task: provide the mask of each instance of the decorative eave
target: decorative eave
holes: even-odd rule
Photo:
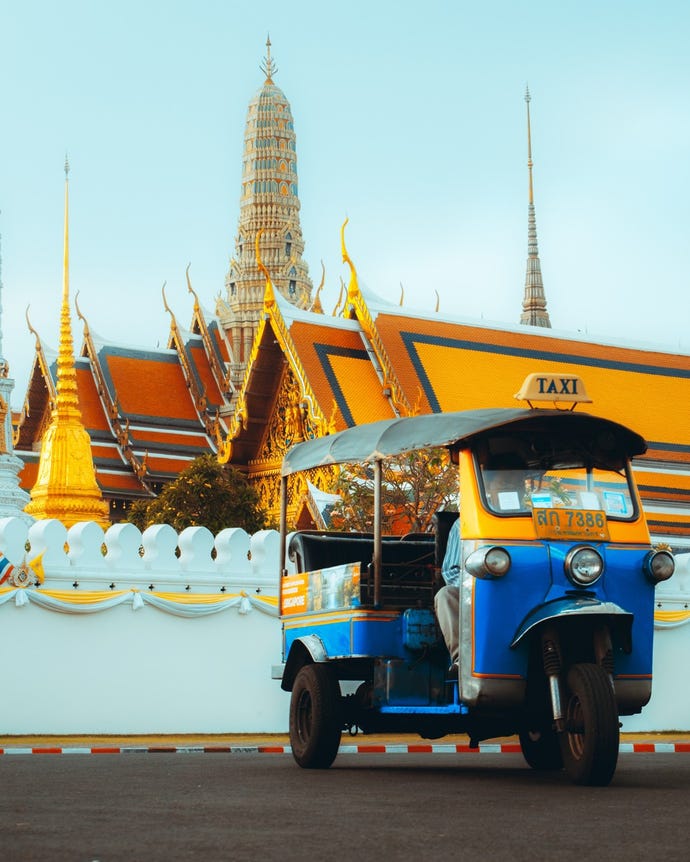
[[[162,292],[164,307],[171,317],[170,332],[167,347],[175,350],[179,358],[187,386],[190,390],[197,413],[202,418],[206,411],[207,401],[205,392],[200,389],[191,368],[185,348],[185,341],[174,314],[168,305],[165,290],[166,282],[162,287]]]
[[[210,367],[219,390],[225,396],[231,399],[234,389],[230,377],[230,369],[223,366],[219,359],[210,334],[205,316],[200,304],[198,297],[191,284],[189,273],[190,263],[186,269],[186,277],[188,290],[194,298],[193,315],[193,323],[198,329]],[[228,344],[228,353],[231,350]]]
[[[265,278],[265,288],[262,314],[254,339],[232,418],[230,422],[227,437],[222,441],[218,440],[218,459],[222,464],[230,461],[232,456],[233,442],[246,427],[250,418],[247,403],[247,392],[252,373],[258,361],[260,344],[267,326],[270,326],[286,360],[296,379],[300,390],[300,402],[305,412],[305,417],[317,430],[317,436],[323,436],[332,432],[331,424],[318,403],[277,302],[271,278],[261,258],[259,245],[263,229],[257,233],[255,244],[258,265]]]
[[[320,299],[320,295],[325,283],[325,267],[322,259],[321,263],[322,271],[321,281],[317,289],[313,300],[309,308],[309,310],[315,313],[322,314],[324,313],[322,304]]]
[[[345,228],[349,220],[347,218],[341,227],[341,241],[343,262],[348,264],[350,271],[350,279],[347,291],[343,316],[357,319],[363,331],[364,336],[373,350],[378,364],[376,370],[382,385],[384,395],[388,398],[394,413],[398,416],[410,415],[413,411],[403,391],[386,350],[372,318],[359,286],[355,267],[347,251],[345,243]]]
[[[26,318],[28,329],[35,337],[35,355],[27,389],[24,398],[22,408],[14,423],[13,444],[15,448],[22,446],[22,438],[27,436],[33,438],[43,436],[38,429],[46,411],[49,418],[55,404],[56,394],[55,382],[50,371],[50,364],[46,356],[40,337],[31,324],[27,307]],[[46,410],[39,417],[31,414],[31,403],[37,404],[43,398],[47,398]],[[28,446],[28,441],[25,439],[24,444]]]
[[[96,383],[96,388],[103,410],[104,415],[118,446],[121,457],[130,467],[144,488],[150,494],[154,493],[147,480],[147,464],[148,452],[141,460],[134,454],[132,441],[130,435],[129,418],[123,421],[116,393],[114,398],[110,393],[100,361],[98,351],[92,337],[88,322],[80,310],[77,299],[78,293],[75,297],[75,307],[77,314],[83,325],[83,345],[81,354],[89,359],[89,364]]]
[[[176,350],[186,383],[191,395],[195,410],[204,429],[211,439],[217,440],[220,433],[219,415],[210,415],[208,411],[208,402],[205,390],[200,387],[191,365],[186,349],[185,339],[174,315],[167,302],[164,282],[162,292],[165,310],[171,315],[171,327],[168,342],[168,348]],[[205,352],[208,352],[208,348],[205,344]]]
[[[47,360],[42,342],[37,332],[31,324],[29,317],[27,307],[26,314],[26,319],[29,330],[35,337],[35,361],[38,365],[48,390],[51,408],[54,406],[57,393],[55,383],[50,370],[50,364]]]

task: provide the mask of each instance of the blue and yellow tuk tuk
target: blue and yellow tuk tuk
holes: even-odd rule
[[[640,712],[651,697],[654,587],[673,574],[674,561],[669,549],[653,548],[629,462],[647,449],[644,439],[624,425],[574,409],[579,402],[588,401],[582,380],[572,375],[532,374],[517,396],[529,406],[413,416],[371,423],[296,445],[287,454],[282,465],[280,607],[283,631],[282,689],[291,691],[290,738],[294,760],[304,768],[329,768],[337,754],[342,732],[414,732],[427,739],[466,732],[473,747],[481,740],[517,734],[527,763],[535,769],[564,769],[574,783],[606,786],[614,776],[619,748],[619,717]],[[381,534],[383,461],[430,447],[446,447],[459,475],[459,513],[438,512],[435,533],[398,536]],[[372,465],[375,480],[373,533],[300,531],[287,536],[286,517],[289,477],[299,472],[354,462]],[[458,662],[452,664],[433,609],[449,530],[459,529]],[[287,554],[294,565],[295,573],[287,573]]]

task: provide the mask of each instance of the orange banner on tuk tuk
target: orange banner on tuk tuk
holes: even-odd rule
[[[284,577],[281,586],[281,615],[301,614],[312,611],[337,610],[359,606],[360,599],[360,563],[350,563]]]
[[[608,524],[605,512],[598,510],[591,510],[556,508],[534,508],[533,513],[533,520],[537,537],[546,539],[567,541],[571,540],[586,539],[594,541],[605,541],[609,540]]]

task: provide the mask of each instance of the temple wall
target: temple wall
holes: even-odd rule
[[[43,568],[45,580],[39,587],[0,586],[0,636],[2,640],[2,698],[0,702],[0,735],[39,734],[266,733],[287,731],[289,696],[271,676],[271,668],[281,661],[281,637],[276,602],[279,537],[273,530],[249,536],[241,529],[224,530],[214,538],[206,528],[189,528],[178,535],[167,525],[151,527],[142,535],[132,524],[117,524],[104,532],[94,523],[77,524],[68,531],[57,521],[39,521],[30,526],[15,518],[0,519],[0,548],[17,571],[25,560]],[[676,576],[657,590],[653,699],[642,714],[624,720],[624,731],[690,730],[690,690],[679,684],[678,672],[690,662],[690,553],[679,557]],[[32,584],[35,570],[27,569]]]
[[[78,524],[68,531],[57,521],[38,521],[29,528],[17,519],[1,519],[0,548],[14,565],[40,556],[46,579],[39,588],[0,587],[0,636],[2,640],[2,697],[0,701],[0,735],[96,733],[100,734],[285,732],[288,719],[289,697],[271,677],[271,667],[281,661],[281,636],[276,597],[279,535],[265,530],[250,537],[241,529],[226,530],[214,537],[206,528],[189,528],[178,536],[170,526],[151,527],[143,535],[131,524],[114,525],[105,533],[94,523]]]

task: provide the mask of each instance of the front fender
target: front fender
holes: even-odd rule
[[[613,602],[603,602],[593,597],[587,596],[568,596],[550,601],[538,606],[529,612],[518,627],[510,647],[514,650],[536,627],[547,621],[552,621],[564,618],[599,616],[610,622],[615,630],[625,651],[630,653],[631,645],[631,633],[633,618],[633,614],[626,611]]]
[[[282,676],[281,688],[286,691],[291,691],[295,678],[301,667],[308,663],[325,662],[328,658],[325,647],[321,639],[315,635],[307,635],[297,639],[292,643]]]

